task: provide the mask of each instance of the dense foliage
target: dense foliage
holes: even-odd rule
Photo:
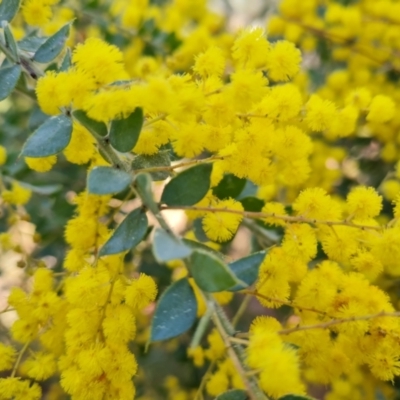
[[[229,32],[225,17],[210,11],[205,0],[118,0],[112,1],[2,0],[0,4],[0,141],[0,275],[1,288],[0,399],[141,399],[300,400],[312,396],[329,400],[400,399],[400,290],[400,114],[395,112],[400,104],[400,3],[395,0],[334,1],[330,0],[282,0],[273,15],[268,7],[264,24]]]

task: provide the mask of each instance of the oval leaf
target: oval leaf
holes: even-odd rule
[[[59,68],[59,71],[66,71],[70,68],[72,63],[71,55],[71,51],[68,47],[66,51],[66,52]]]
[[[27,140],[22,151],[22,155],[29,157],[47,157],[58,153],[66,148],[70,141],[72,133],[72,119],[63,115],[48,118]]]
[[[0,21],[6,21],[11,22],[14,17],[18,11],[21,1],[19,0],[3,0],[0,4]]]
[[[88,181],[87,185],[89,193],[97,194],[99,195],[112,194],[120,192],[127,188],[131,182],[131,176],[125,171],[105,166],[100,166],[92,169],[88,177]]]
[[[153,155],[139,155],[135,156],[131,164],[133,170],[138,170],[147,168],[158,167],[165,167],[171,165],[170,156],[170,152],[167,150],[162,150],[157,153]],[[149,173],[154,181],[163,180],[167,179],[170,175],[170,171],[166,170],[161,170],[159,171],[150,171]]]
[[[237,278],[245,282],[246,286],[238,285],[228,290],[232,291],[236,291],[241,290],[247,287],[252,285],[256,280],[258,276],[258,272],[261,264],[266,256],[266,251],[261,251],[251,255],[237,260],[229,264],[230,269]]]
[[[19,57],[17,45],[13,34],[8,24],[7,23],[3,23],[7,25],[4,26],[4,33],[5,39],[7,46],[11,51],[13,55],[15,60],[19,60]]]
[[[158,302],[152,322],[150,338],[150,342],[165,340],[175,337],[187,331],[192,326],[196,319],[197,313],[197,301],[193,289],[186,278],[174,282],[163,294]]]
[[[48,38],[38,49],[34,55],[33,60],[40,63],[48,63],[55,59],[59,55],[63,49],[69,34],[70,30],[70,23],[65,25],[53,35]]]
[[[240,201],[245,211],[260,212],[261,212],[262,208],[264,207],[265,203],[264,201],[255,197],[250,196],[248,197],[242,198]]]
[[[239,178],[232,174],[226,174],[223,178],[215,188],[213,188],[213,194],[220,199],[235,198],[239,196],[246,184],[246,178]]]
[[[197,285],[203,290],[209,292],[218,292],[226,290],[239,284],[244,285],[246,284],[238,280],[223,261],[210,253],[200,250],[195,250],[190,257],[190,271]]]
[[[140,243],[146,234],[148,226],[147,216],[142,208],[138,208],[130,213],[117,228],[109,240],[105,244],[100,251],[100,256],[120,253],[131,249]]]
[[[73,112],[73,117],[83,126],[90,132],[95,136],[99,136],[103,137],[107,135],[107,126],[102,122],[96,121],[88,117],[86,113],[82,110],[78,110]]]
[[[189,256],[192,252],[191,248],[184,243],[181,239],[174,236],[169,233],[165,230],[157,227],[154,234],[153,245],[153,253],[157,261],[161,263],[170,261],[172,260],[185,258]]]
[[[238,389],[233,389],[235,390],[230,390],[216,397],[215,400],[248,400],[249,398],[246,391]]]
[[[5,67],[0,69],[0,101],[8,97],[15,87],[20,77],[21,73],[21,69],[20,65],[12,65],[14,66]]]
[[[201,164],[188,169],[180,173],[167,184],[162,194],[161,201],[162,202],[168,205],[175,206],[188,206],[193,205],[200,201],[207,193],[210,187],[210,178],[212,170],[212,163]]]
[[[143,110],[140,108],[136,108],[128,117],[124,119],[114,120],[111,122],[110,131],[110,142],[113,147],[117,150],[121,152],[127,152],[131,151],[139,139],[139,135],[141,131],[143,123]]]

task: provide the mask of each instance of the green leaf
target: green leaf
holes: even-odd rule
[[[208,252],[209,252],[218,258],[222,260],[224,259],[224,255],[216,250],[211,248],[204,244],[203,243],[188,239],[184,238],[183,237],[182,241],[193,250],[202,250]]]
[[[58,116],[55,116],[48,119],[29,137],[22,150],[22,155],[28,157],[45,157],[57,154],[66,148],[70,141],[72,132],[72,121],[69,117],[62,115]]]
[[[264,201],[255,197],[250,196],[242,199],[240,201],[245,211],[257,212],[261,212],[262,208],[264,207],[265,203]]]
[[[20,0],[3,0],[0,4],[0,21],[4,21],[11,22],[14,17],[17,13],[20,6]]]
[[[237,278],[243,281],[246,285],[236,285],[235,287],[228,289],[231,291],[236,291],[241,290],[251,285],[257,280],[259,268],[264,259],[266,255],[266,251],[260,251],[251,255],[237,260],[229,264],[230,269]]]
[[[158,301],[152,322],[150,338],[150,342],[165,340],[175,337],[185,332],[191,328],[197,317],[197,301],[193,289],[189,283],[187,278],[183,278],[173,283],[163,294]]]
[[[41,63],[48,63],[55,59],[59,55],[63,49],[68,37],[70,31],[70,27],[71,23],[67,23],[53,35],[48,38],[38,49],[33,57],[33,61]]]
[[[59,68],[59,71],[66,71],[70,68],[72,63],[71,55],[71,51],[68,47],[67,49],[63,59]]]
[[[131,182],[131,175],[124,171],[110,167],[104,166],[99,166],[92,169],[89,174],[87,186],[89,193],[97,194],[99,195],[112,194],[120,192],[127,188]]]
[[[38,186],[36,185],[32,185],[25,182],[19,182],[21,186],[23,186],[35,193],[45,196],[48,196],[56,193],[61,191],[64,187],[60,184],[54,184]]]
[[[86,113],[82,110],[78,110],[73,112],[73,117],[83,126],[90,132],[95,136],[99,136],[103,137],[107,135],[107,126],[102,122],[96,121],[88,117]]]
[[[157,228],[154,233],[153,246],[153,253],[157,261],[161,263],[166,262],[177,259],[182,259],[188,257],[192,252],[191,248],[184,243],[180,238],[174,236],[167,231],[161,228]]]
[[[15,87],[20,77],[21,73],[21,69],[20,65],[12,65],[14,66],[5,67],[0,69],[0,101],[8,97]]]
[[[133,170],[145,169],[145,168],[170,166],[171,163],[170,158],[170,154],[169,150],[160,150],[157,154],[153,155],[137,155],[133,160],[131,165]],[[163,180],[167,179],[170,175],[170,171],[157,171],[151,172],[151,171],[147,173],[149,173],[154,181]]]
[[[278,400],[315,400],[317,399],[307,396],[293,394],[290,394],[279,398]]]
[[[211,162],[206,164],[201,164],[185,170],[171,180],[166,186],[162,194],[161,201],[162,202],[168,205],[175,206],[188,206],[193,205],[200,201],[207,193],[210,187],[210,179],[212,170],[212,166]]]
[[[127,118],[123,119],[116,119],[111,122],[110,131],[110,142],[113,147],[117,150],[121,152],[127,152],[131,151],[136,144],[139,138],[143,123],[143,111],[141,108],[137,107]]]
[[[156,218],[162,228],[169,232],[170,232],[170,228],[164,219],[161,214],[158,206],[154,199],[152,189],[152,181],[151,176],[147,173],[140,173],[137,174],[134,182],[134,186],[141,199],[143,203],[152,213]]]
[[[223,178],[215,188],[213,188],[213,194],[220,199],[235,198],[239,196],[246,184],[246,178],[239,178],[232,174],[226,174]]]
[[[100,251],[100,256],[120,253],[131,249],[137,246],[142,240],[146,234],[148,226],[148,222],[146,214],[142,207],[131,212],[117,228],[113,234]]]
[[[232,389],[234,390],[230,390],[216,397],[215,400],[248,400],[249,398],[246,391],[238,389]]]
[[[19,60],[18,48],[14,37],[12,32],[8,24],[7,23],[3,23],[5,24],[4,29],[4,34],[7,47],[10,49],[15,59],[15,60]]]
[[[18,42],[18,47],[22,50],[30,52],[36,52],[39,47],[47,40],[43,37],[39,37],[36,35],[37,31],[33,31],[33,32],[29,34],[19,41]]]
[[[203,290],[207,292],[218,292],[227,290],[239,284],[245,284],[238,280],[223,261],[210,253],[200,250],[195,250],[190,257],[190,271],[197,285]]]

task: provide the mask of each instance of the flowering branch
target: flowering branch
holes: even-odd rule
[[[296,216],[278,215],[274,213],[256,212],[245,211],[229,209],[225,209],[212,207],[184,206],[168,206],[162,205],[160,210],[170,210],[175,209],[197,211],[203,212],[220,213],[218,212],[236,214],[244,217],[253,219],[274,218],[291,223],[300,223],[319,224],[331,226],[346,226],[356,228],[363,230],[369,230],[380,231],[384,227],[378,226],[380,227],[354,223],[346,220],[342,221],[336,221],[320,220],[312,218],[308,218],[301,216]]]

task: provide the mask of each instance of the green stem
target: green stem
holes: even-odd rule
[[[13,369],[10,377],[12,378],[15,377],[17,370],[21,362],[22,358],[24,354],[28,348],[30,344],[30,342],[27,342],[20,351],[17,359]]]
[[[211,307],[207,307],[206,311],[200,320],[192,339],[189,348],[195,348],[200,345],[199,344],[208,326],[210,320],[212,316],[213,310]]]
[[[234,336],[235,330],[222,308],[210,294],[204,293],[204,295],[207,299],[208,307],[213,310],[212,319],[222,338],[227,348],[227,352],[238,371],[246,387],[251,400],[269,400],[269,399],[258,386],[257,379],[249,373],[251,372],[246,363],[246,355],[245,350],[241,344],[231,342],[230,337]]]

